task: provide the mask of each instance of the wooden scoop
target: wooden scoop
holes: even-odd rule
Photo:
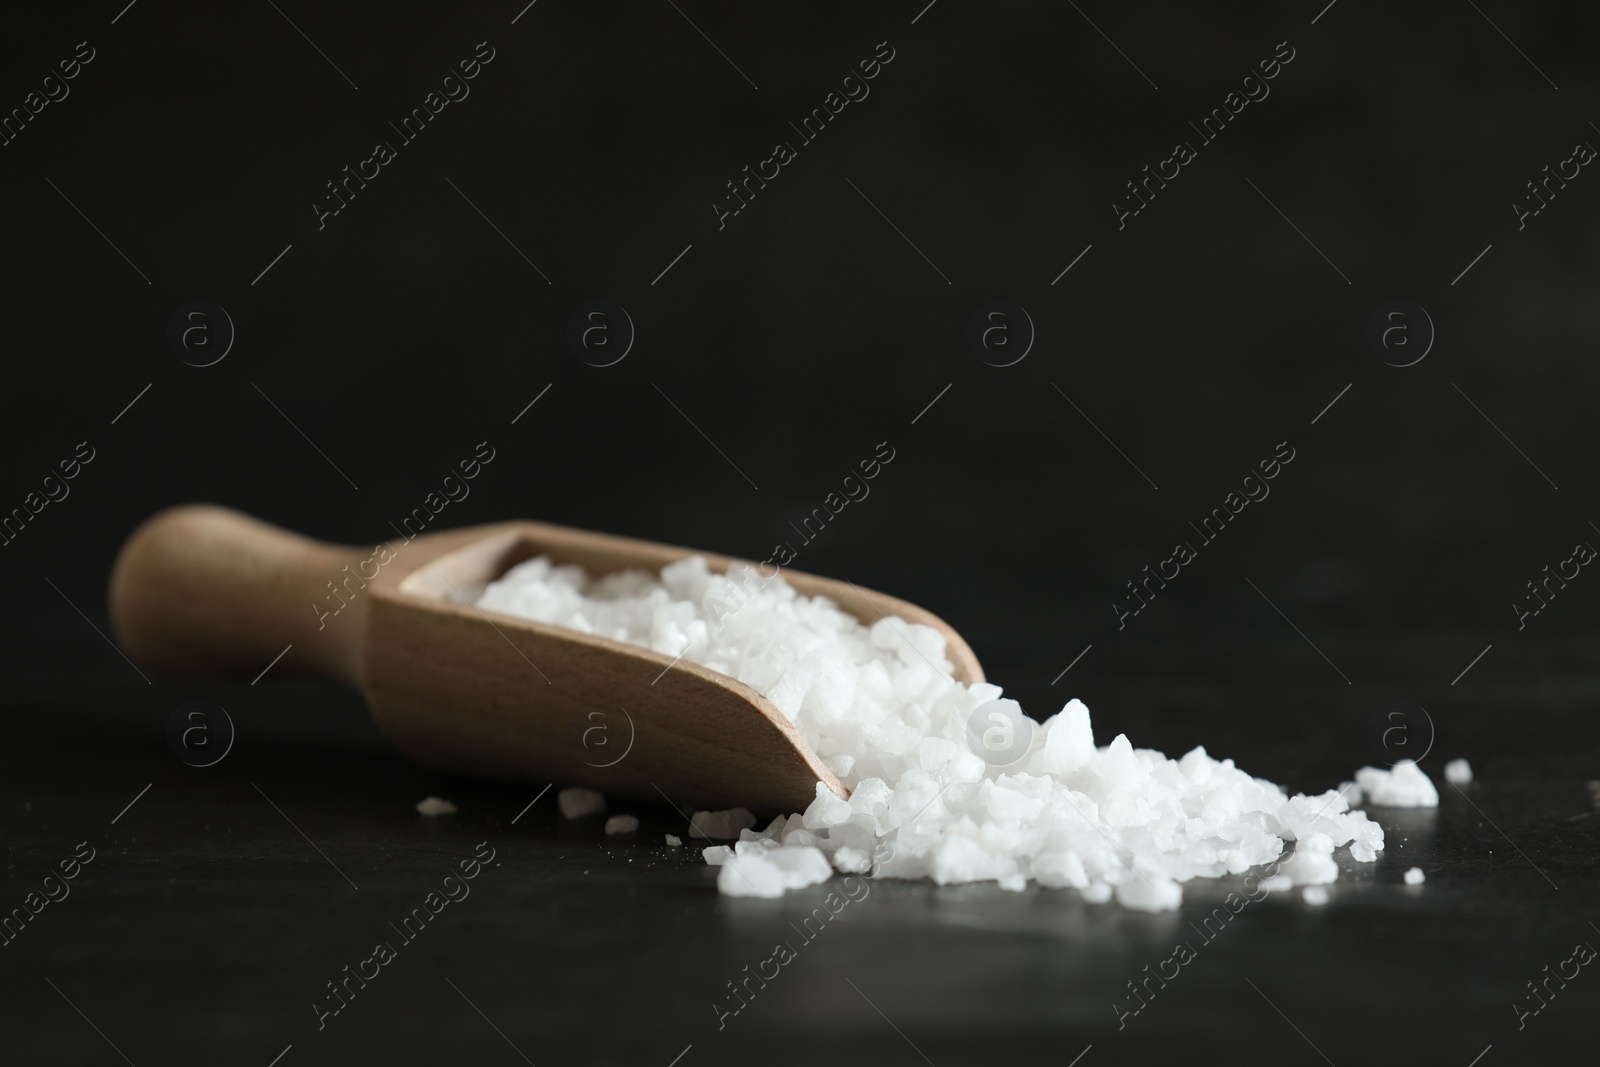
[[[150,668],[174,674],[227,674],[254,679],[267,667],[311,670],[360,688],[379,727],[402,753],[430,765],[510,779],[589,785],[610,793],[680,804],[781,813],[805,810],[820,781],[841,797],[847,792],[782,713],[755,689],[719,672],[644,648],[475,607],[474,600],[513,565],[540,554],[598,575],[631,568],[654,572],[677,559],[700,554],[715,573],[743,561],[713,554],[522,520],[396,539],[371,550],[316,542],[224,508],[196,505],[165,510],[143,523],[124,544],[111,574],[110,615],[124,650]],[[957,678],[970,684],[985,677],[971,649],[949,625],[919,606],[849,584],[786,570],[783,577],[802,595],[826,597],[867,625],[891,615],[941,631]]]

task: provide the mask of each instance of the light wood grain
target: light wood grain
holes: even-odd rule
[[[511,522],[387,541],[388,562],[376,566],[373,550],[315,542],[226,509],[197,505],[160,512],[132,534],[114,566],[110,594],[111,616],[122,646],[136,659],[162,673],[253,675],[290,645],[275,671],[301,668],[361,687],[377,723],[401,752],[432,765],[509,779],[591,785],[609,793],[687,806],[744,806],[764,814],[804,810],[819,781],[841,796],[847,792],[778,709],[754,689],[718,672],[644,648],[477,608],[470,602],[513,564],[539,554],[601,574],[635,567],[653,572],[688,555],[702,555],[718,573],[741,561],[710,553],[532,522]],[[981,682],[983,672],[967,643],[933,613],[885,594],[786,569],[783,577],[802,594],[829,597],[866,625],[892,615],[942,631],[958,679]],[[319,623],[315,604],[337,605],[326,585],[343,579],[350,604]]]

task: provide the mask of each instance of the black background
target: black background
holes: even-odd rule
[[[7,333],[0,510],[17,506],[85,439],[97,458],[0,553],[9,732],[2,756],[7,909],[87,836],[104,857],[0,956],[6,1062],[121,1062],[94,1028],[135,1062],[334,1062],[522,1062],[443,977],[537,1062],[746,1062],[752,1058],[964,1062],[1139,1062],[1189,1051],[1270,1053],[1289,1062],[1443,1062],[1576,1062],[1597,979],[1584,975],[1519,1033],[1510,1005],[1595,928],[1593,580],[1582,574],[1518,631],[1527,582],[1593,539],[1596,213],[1587,169],[1520,231],[1512,205],[1595,129],[1594,12],[1579,4],[1140,5],[571,3],[426,6],[184,5],[145,0],[6,13],[0,105],[9,111],[84,39],[97,56],[0,154]],[[388,753],[353,693],[281,675],[252,687],[148,684],[105,643],[104,581],[121,538],[163,505],[214,500],[330,541],[376,542],[485,439],[498,455],[441,526],[528,517],[760,559],[884,440],[897,458],[795,561],[929,606],[966,634],[992,678],[1041,719],[1074,694],[1094,708],[1097,733],[1176,754],[1198,744],[1295,789],[1321,790],[1386,757],[1372,724],[1398,705],[1445,796],[1437,814],[1385,814],[1391,847],[1319,912],[1277,899],[1249,910],[1178,986],[1119,1035],[1109,1003],[1179,937],[1210,891],[1195,886],[1178,918],[1085,907],[1070,893],[886,884],[723,1032],[705,1006],[813,900],[719,901],[707,870],[658,846],[673,812],[649,809],[638,842],[603,842],[595,825],[558,823],[549,795],[513,826],[531,791],[433,776]],[[486,836],[503,863],[443,929],[320,1034],[304,1004]],[[885,40],[896,54],[855,103],[722,230],[710,205]],[[1124,630],[1111,605],[1284,440],[1296,460]],[[312,204],[483,40],[496,58],[322,230]],[[1294,61],[1123,230],[1111,205],[1286,40]],[[241,732],[226,762],[196,771],[166,751],[167,716],[196,696],[228,706]],[[592,298],[626,307],[638,337],[620,364],[596,369],[568,350],[567,316]],[[987,366],[966,345],[969,313],[993,298],[1025,306],[1038,339],[1016,366]],[[225,307],[238,337],[220,364],[189,367],[165,343],[169,315],[195,298]],[[1365,340],[1372,311],[1402,298],[1427,308],[1438,338],[1420,364],[1388,367]],[[430,790],[464,805],[456,821],[421,824],[409,806]],[[1465,796],[1442,784],[1439,765],[1463,754],[1481,775]],[[361,889],[352,891],[261,796],[266,793]],[[1397,884],[1411,861],[1430,870],[1422,891]]]

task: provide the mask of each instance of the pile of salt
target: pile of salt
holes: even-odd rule
[[[766,695],[850,790],[847,800],[821,786],[805,812],[780,817],[758,834],[749,812],[695,813],[690,832],[701,838],[741,838],[735,845],[704,849],[724,894],[770,896],[823,880],[832,870],[951,883],[994,880],[1004,889],[1072,887],[1097,904],[1115,896],[1124,906],[1151,911],[1175,909],[1189,879],[1237,874],[1280,860],[1288,843],[1296,846],[1269,883],[1277,887],[1307,886],[1308,903],[1339,875],[1334,849],[1347,845],[1353,861],[1372,862],[1385,843],[1382,828],[1351,807],[1364,790],[1375,804],[1437,805],[1437,793],[1422,771],[1406,761],[1389,771],[1363,767],[1356,781],[1318,796],[1294,795],[1195,748],[1178,760],[1132,745],[1124,734],[1097,747],[1087,707],[1075,699],[1006,752],[1003,766],[975,740],[994,715],[1022,722],[1020,709],[994,685],[956,682],[939,631],[892,616],[865,626],[827,599],[800,597],[782,578],[764,579],[750,568],[717,576],[696,556],[672,563],[657,576],[629,571],[598,578],[541,557],[519,564],[485,591],[479,606],[654,649],[736,677]]]

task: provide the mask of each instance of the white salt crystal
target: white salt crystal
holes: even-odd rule
[[[832,858],[833,865],[839,872],[847,874],[861,874],[869,872],[872,864],[870,855],[864,851],[850,846],[838,847]]]
[[[1199,746],[1184,755],[1178,762],[1179,771],[1189,781],[1199,784],[1203,784],[1209,781],[1217,765],[1210,757],[1203,746]]]
[[[604,833],[609,835],[636,833],[639,823],[635,816],[624,814],[609,817],[604,825]]]
[[[1096,753],[1088,707],[1075,697],[1067,703],[1058,714],[1052,717],[1040,728],[1044,735],[1044,747],[1037,753],[1034,765],[1037,773],[1065,775],[1088,764]]]
[[[1141,911],[1156,912],[1177,909],[1181,901],[1182,893],[1181,887],[1173,880],[1162,878],[1150,879],[1139,874],[1118,886],[1115,891],[1118,902],[1126,907]]]
[[[801,826],[786,829],[781,843],[787,846],[817,846],[823,843],[824,839]],[[791,823],[796,820],[790,819]]]
[[[719,891],[727,896],[750,896],[766,898],[780,898],[789,888],[787,878],[782,870],[762,856],[748,855],[727,858],[721,865],[717,880]]]
[[[801,888],[827,880],[832,875],[832,866],[820,850],[809,847],[776,847],[770,849],[741,854],[725,859],[718,877],[719,892],[733,896],[779,897],[788,890]]]
[[[852,792],[848,802],[853,817],[858,816],[865,816],[871,819],[877,832],[882,834],[889,828],[883,824],[888,814],[888,804],[893,796],[893,789],[880,778],[870,778],[858,783]]]
[[[1328,890],[1319,885],[1313,885],[1305,888],[1302,892],[1302,899],[1307,905],[1320,906],[1327,904],[1329,900]]]
[[[1070,886],[1081,890],[1089,887],[1089,879],[1082,860],[1074,851],[1044,853],[1035,857],[1032,863],[1032,877],[1042,886],[1056,888]]]
[[[675,835],[671,834],[665,834],[665,844],[674,847],[681,847],[683,843],[682,839]]]
[[[1401,760],[1389,771],[1368,766],[1356,771],[1356,779],[1371,804],[1379,806],[1406,807],[1438,807],[1438,794],[1436,788],[1423,771],[1412,760]]]
[[[826,881],[833,873],[832,865],[822,851],[814,847],[789,847],[779,846],[764,852],[764,858],[784,872],[789,888],[798,888]]]
[[[954,883],[992,880],[1008,891],[1028,885],[1077,888],[1086,901],[1154,911],[1176,909],[1187,880],[1242,874],[1255,866],[1279,863],[1268,888],[1317,887],[1338,877],[1332,850],[1348,845],[1352,861],[1372,862],[1385,844],[1382,829],[1352,804],[1437,803],[1436,790],[1420,770],[1404,762],[1389,772],[1365,767],[1354,782],[1318,796],[1294,795],[1196,747],[1177,761],[1118,736],[1096,748],[1089,709],[1076,698],[1027,735],[1002,766],[986,762],[994,753],[974,748],[968,725],[985,703],[1016,710],[994,684],[956,682],[941,633],[899,618],[879,618],[866,627],[829,600],[799,596],[783,579],[713,575],[702,558],[690,557],[664,567],[659,576],[636,571],[598,577],[542,559],[524,561],[490,586],[478,603],[485,607],[638,645],[706,666],[750,685],[774,703],[849,791],[847,800],[821,786],[803,812],[783,813],[760,834],[745,810],[695,813],[691,834],[737,843],[703,850],[705,862],[719,867],[718,888],[729,895],[775,896],[838,872]],[[604,810],[603,798],[591,790],[565,790],[559,800],[568,818]],[[573,809],[568,794],[593,798]]]
[[[1421,885],[1425,880],[1425,874],[1419,867],[1411,867],[1405,872],[1403,877],[1406,885]]]
[[[598,791],[583,787],[571,787],[560,790],[557,799],[559,810],[565,819],[576,819],[603,812],[606,806],[603,795]]]
[[[449,801],[436,796],[431,795],[416,803],[415,808],[418,813],[426,817],[437,817],[456,814],[458,810],[457,806]]]
[[[691,819],[690,835],[708,839],[736,839],[741,831],[755,826],[755,815],[742,807],[722,811],[701,811],[694,813]]]
[[[849,802],[836,796],[824,783],[818,782],[816,786],[815,799],[803,815],[802,824],[805,829],[816,831],[839,825],[847,821],[853,813]]]
[[[1457,758],[1447,762],[1443,769],[1443,774],[1447,782],[1457,786],[1465,786],[1473,780],[1474,774],[1469,762],[1463,758]]]
[[[1289,877],[1293,885],[1316,885],[1330,883],[1338,878],[1339,869],[1331,854],[1333,847],[1331,839],[1326,834],[1314,833],[1296,843],[1294,853],[1279,866],[1281,874]]]
[[[1331,838],[1326,834],[1313,832],[1302,838],[1297,846],[1297,851],[1303,851],[1316,853],[1329,854],[1333,851],[1334,844]]]
[[[935,848],[930,858],[930,876],[938,885],[999,879],[1016,871],[1015,860],[988,852],[979,842],[968,836],[957,834],[943,839]]]
[[[1128,791],[1144,780],[1145,771],[1135,756],[1130,742],[1125,734],[1118,734],[1106,748],[1098,751],[1089,764],[1090,769],[1099,776],[1111,792]]]
[[[1282,892],[1293,888],[1294,882],[1288,875],[1278,874],[1263,880],[1259,884],[1260,889],[1270,892]]]

